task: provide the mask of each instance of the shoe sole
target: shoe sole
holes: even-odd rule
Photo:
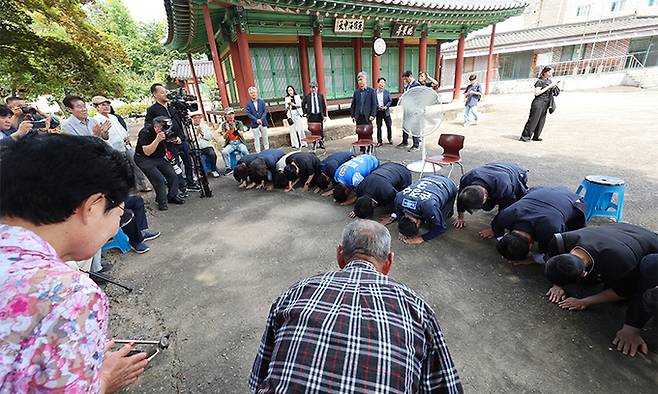
[[[162,233],[158,233],[157,235],[149,237],[145,237],[144,240],[144,241],[148,241],[158,238],[161,234]]]
[[[145,249],[147,250],[142,250],[140,251],[132,247],[131,248],[134,252],[138,254],[142,254],[147,252],[150,251],[150,248]]]

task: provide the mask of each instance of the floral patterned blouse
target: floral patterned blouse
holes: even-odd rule
[[[67,266],[48,243],[33,233],[20,227],[0,225],[0,393],[55,392],[78,393],[99,392],[99,371],[102,363],[107,332],[108,302],[106,295],[85,275]]]

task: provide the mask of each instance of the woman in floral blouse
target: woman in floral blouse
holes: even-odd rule
[[[0,152],[0,392],[53,392],[81,393],[114,392],[134,382],[143,371],[147,363],[145,352],[126,357],[133,346],[127,345],[117,352],[107,352],[114,342],[107,342],[108,302],[106,295],[85,275],[68,267],[63,261],[88,259],[117,232],[123,212],[123,202],[134,185],[133,171],[125,157],[97,138],[50,134],[18,140]]]

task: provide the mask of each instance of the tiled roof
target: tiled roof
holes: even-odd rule
[[[174,60],[170,71],[170,75],[172,78],[184,80],[187,79],[192,79],[192,74],[188,60]],[[213,63],[209,60],[193,60],[195,71],[197,78],[209,77],[214,75]]]
[[[545,43],[551,40],[564,39],[571,37],[583,38],[583,43],[592,38],[601,38],[610,32],[615,33],[623,31],[651,28],[658,29],[658,16],[632,16],[628,17],[560,25],[541,27],[495,34],[495,47],[503,47],[526,43]],[[468,38],[465,42],[465,51],[475,51],[488,49],[491,35],[481,35]],[[455,55],[457,43],[453,42],[442,47],[446,56]]]
[[[448,1],[442,0],[357,0],[366,3],[374,3],[390,5],[405,6],[416,8],[444,10],[475,11],[488,11],[512,9],[528,6],[529,2],[527,1],[499,0],[452,0]]]

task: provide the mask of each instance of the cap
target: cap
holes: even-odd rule
[[[204,114],[199,110],[191,112],[189,114],[190,117],[198,116],[202,116]]]
[[[103,96],[94,96],[92,99],[92,104],[97,105],[105,102],[110,103],[111,103],[111,100]]]
[[[227,115],[230,114],[234,114],[235,111],[234,110],[232,107],[228,107],[225,111],[226,116]]]
[[[309,86],[312,87],[318,87],[318,86],[317,82],[313,81],[314,82],[310,82]]]

